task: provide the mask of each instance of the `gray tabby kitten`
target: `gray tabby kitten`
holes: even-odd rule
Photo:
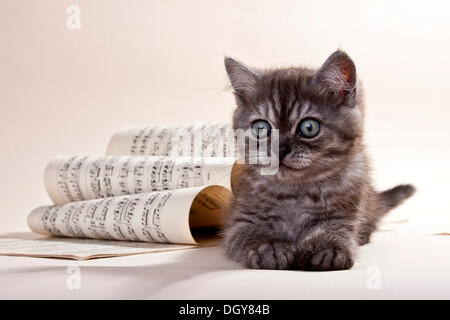
[[[239,177],[233,183],[233,198],[224,240],[226,253],[232,259],[250,268],[273,269],[330,270],[350,269],[353,264],[357,247],[366,244],[382,216],[413,194],[415,190],[412,185],[400,185],[383,192],[376,192],[372,186],[368,159],[363,142],[364,105],[362,88],[357,79],[355,65],[349,56],[343,51],[336,51],[326,61],[320,69],[316,70],[301,67],[260,71],[252,69],[230,58],[225,58],[225,65],[236,99],[237,107],[234,113],[233,129],[252,129],[257,140],[262,129],[269,131],[273,128],[279,129],[280,152],[279,156],[280,166],[276,175],[261,175],[258,165],[241,164]]]

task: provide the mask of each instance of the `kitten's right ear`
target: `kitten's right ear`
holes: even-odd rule
[[[256,94],[257,86],[260,78],[260,74],[256,71],[246,66],[242,63],[235,60],[229,57],[225,57],[224,62],[227,73],[235,94],[238,97],[242,99],[248,98]]]

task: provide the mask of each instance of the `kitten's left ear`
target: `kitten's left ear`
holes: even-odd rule
[[[341,104],[349,98],[353,96],[355,92],[356,82],[356,69],[354,64],[350,57],[344,52],[339,50],[330,55],[329,57],[313,77],[313,83],[321,89],[323,94],[334,96]]]

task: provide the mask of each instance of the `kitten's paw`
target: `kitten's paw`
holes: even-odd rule
[[[282,242],[275,242],[271,243],[264,243],[260,245],[256,248],[248,252],[247,259],[247,267],[254,269],[288,269],[292,265],[294,258],[295,248],[294,244]]]
[[[353,265],[353,259],[350,253],[344,249],[332,244],[316,244],[312,243],[307,245],[298,252],[295,257],[295,264],[298,269],[305,270],[322,271],[341,270],[350,269]]]

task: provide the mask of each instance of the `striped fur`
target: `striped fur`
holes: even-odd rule
[[[363,142],[364,107],[362,89],[356,77],[356,69],[351,59],[342,51],[334,52],[319,70],[304,68],[293,68],[270,70],[254,70],[230,58],[225,58],[225,64],[236,99],[237,107],[234,114],[233,125],[235,129],[249,129],[253,120],[264,119],[280,132],[280,169],[274,176],[263,176],[256,165],[245,164],[240,168],[241,173],[233,185],[234,194],[224,239],[226,253],[232,259],[250,268],[328,270],[348,269],[352,266],[358,245],[367,243],[381,216],[413,193],[413,186],[401,186],[382,193],[375,192],[371,183],[369,162]],[[296,133],[296,129],[301,120],[311,116],[321,123],[319,136],[306,140]]]

